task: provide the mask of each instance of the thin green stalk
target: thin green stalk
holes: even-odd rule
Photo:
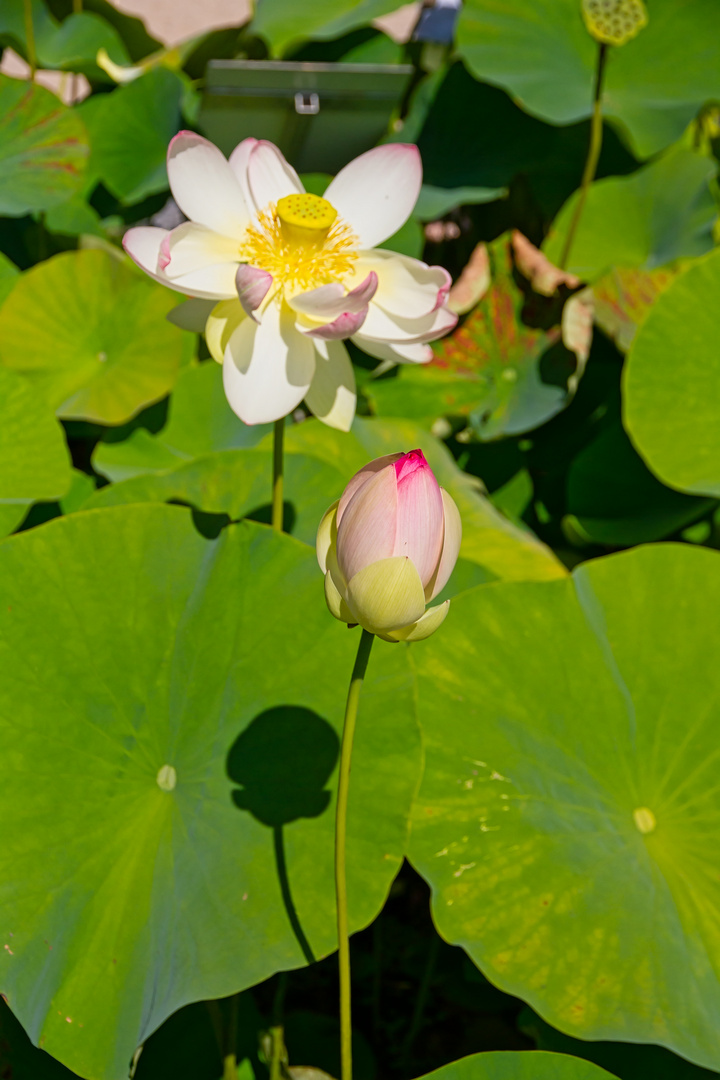
[[[566,237],[559,262],[560,269],[565,269],[567,265],[576,233],[584,208],[589,188],[595,176],[602,145],[603,127],[601,100],[607,48],[606,43],[600,43],[596,68],[591,127],[590,144],[581,182],[580,192]]]
[[[348,800],[353,739],[361,690],[374,638],[373,634],[363,629],[350,682],[346,706],[341,748],[336,815],[335,844],[335,869],[340,986],[341,1068],[341,1080],[352,1080],[352,1040],[350,963],[347,900],[346,865],[346,833]]]
[[[279,532],[283,532],[283,454],[284,432],[284,418],[275,421],[274,428],[273,457],[272,519],[272,527]]]
[[[23,0],[24,16],[28,63],[30,67],[30,79],[34,80],[37,68],[37,59],[32,8],[32,0]]]

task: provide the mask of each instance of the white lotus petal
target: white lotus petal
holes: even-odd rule
[[[380,342],[364,337],[362,333],[357,333],[352,338],[353,342],[366,353],[380,360],[391,363],[409,363],[424,364],[430,362],[433,357],[433,352],[429,344],[419,343],[399,343],[393,344]]]
[[[428,314],[443,304],[447,297],[451,283],[451,277],[443,267],[429,266],[418,260],[389,251],[379,250],[362,254],[355,265],[352,278],[347,284],[358,282],[371,272],[376,272],[378,285],[373,302],[391,314],[413,319]]]
[[[267,423],[282,418],[296,408],[304,398],[311,384],[315,367],[315,350],[311,340],[296,330],[293,316],[285,305],[281,308],[272,302],[266,309],[259,325],[249,318],[245,318],[231,335],[226,347],[223,365],[223,379],[226,395],[234,412],[247,424]]]
[[[247,317],[236,295],[235,299],[222,301],[214,306],[207,319],[204,333],[207,346],[212,357],[218,364],[223,364],[226,347],[231,336],[242,322]]]
[[[240,186],[248,209],[251,213],[255,208],[248,180],[248,169],[250,154],[259,141],[255,138],[250,137],[241,141],[232,152],[228,160],[230,167]]]
[[[162,243],[169,234],[167,230],[148,226],[141,226],[129,230],[123,237],[123,246],[132,259],[152,278],[169,288],[189,296],[214,300],[229,299],[237,296],[234,279],[236,266],[232,264],[216,265],[170,279],[159,268],[159,263]]]
[[[385,342],[404,344],[428,342],[441,336],[456,325],[459,317],[445,308],[441,308],[426,315],[413,319],[389,314],[373,301],[369,306],[368,314],[363,327],[363,337]]]
[[[346,348],[340,341],[327,341],[325,350],[326,356],[317,354],[315,372],[311,385],[305,396],[305,402],[314,415],[326,424],[342,431],[349,431],[355,414],[356,402],[355,379],[352,364]]]
[[[192,132],[182,131],[170,141],[167,158],[168,179],[174,199],[187,218],[225,235],[241,238],[250,219],[250,213],[245,203],[240,185],[221,151],[206,139]]]
[[[186,222],[174,229],[163,239],[160,249],[160,268],[167,278],[176,279],[182,275],[214,265],[231,264],[236,267],[239,259],[238,244],[235,239],[218,233],[202,225]]]
[[[417,201],[422,181],[422,166],[418,150],[414,145],[397,143],[377,147],[361,155],[342,169],[330,184],[324,196],[359,237],[361,249],[371,249],[395,233],[407,220]]]
[[[169,230],[151,226],[137,226],[126,231],[122,240],[123,249],[137,265],[156,280],[165,282],[165,277],[160,277],[159,265],[161,244],[169,234]]]
[[[287,195],[304,192],[303,186],[296,172],[288,163],[275,145],[265,140],[259,140],[249,153],[248,172],[248,183],[255,206],[259,210]]]

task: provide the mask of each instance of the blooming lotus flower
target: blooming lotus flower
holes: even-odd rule
[[[374,357],[401,363],[425,363],[433,356],[427,343],[450,329],[458,319],[444,305],[451,282],[446,270],[376,247],[408,220],[420,190],[422,169],[418,151],[413,145],[391,144],[368,151],[346,166],[329,185],[324,198],[305,192],[298,176],[271,142],[246,138],[227,160],[217,147],[193,132],[181,132],[169,144],[167,168],[173,198],[189,220],[171,231],[153,227],[131,228],[124,237],[124,249],[145,272],[168,287],[207,303],[192,305],[193,313],[202,311],[208,346],[214,358],[223,365],[225,390],[232,409],[249,425],[283,418],[304,400],[313,413],[328,424],[347,431],[354,416],[356,398],[353,370],[343,339],[350,338]]]
[[[437,629],[448,614],[449,600],[426,611],[426,604],[442,591],[455,565],[461,541],[461,519],[454,500],[440,487],[421,450],[383,456],[370,462],[351,479],[342,496],[324,515],[317,534],[317,557],[325,578],[325,595],[329,609],[336,618],[351,625],[358,624],[388,641],[416,641],[427,637]]]

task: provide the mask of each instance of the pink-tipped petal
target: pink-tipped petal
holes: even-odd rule
[[[460,514],[454,501],[446,491],[441,488],[444,518],[444,533],[442,551],[438,566],[436,571],[426,588],[426,599],[430,601],[441,592],[449,579],[457,561],[462,538],[462,524]]]
[[[443,282],[438,289],[436,301],[433,310],[437,310],[445,304],[448,298],[449,293],[452,286],[452,278],[448,271],[438,265],[437,267],[430,267],[431,270],[435,270],[444,276]]]
[[[182,131],[170,141],[167,158],[168,178],[173,197],[186,217],[221,234],[239,238],[243,233],[251,217],[239,184],[225,157],[215,145],[193,132]]]
[[[367,306],[357,312],[344,312],[332,321],[321,326],[305,331],[306,335],[329,341],[347,339],[359,330],[365,320],[368,310]]]
[[[317,354],[314,378],[305,398],[305,403],[314,415],[324,423],[339,430],[349,432],[355,414],[356,402],[355,378],[351,361],[345,346],[339,341],[328,341],[325,346],[325,355]]]
[[[137,226],[126,231],[122,240],[122,246],[131,259],[143,270],[157,280],[163,280],[158,275],[162,244],[165,238],[169,236],[169,231],[161,228],[149,226]]]
[[[352,577],[367,565],[394,555],[395,540],[397,528],[397,488],[394,467],[390,464],[370,478],[352,497],[339,518],[337,548],[338,565],[345,580],[349,582]]]
[[[223,364],[223,382],[227,398],[233,410],[247,424],[267,423],[282,418],[295,409],[303,399],[312,381],[315,365],[315,351],[311,341],[296,330],[286,310],[271,303],[266,309],[259,325],[249,318],[244,318],[231,335],[226,346]]]
[[[169,248],[170,236],[170,232],[161,240],[158,262],[158,270],[165,271],[171,260],[170,247]]]
[[[272,142],[260,140],[251,149],[248,162],[248,181],[250,190],[256,209],[262,210],[270,203],[276,203],[281,198],[287,195],[304,192],[303,186],[295,170],[289,165],[280,151]]]
[[[342,169],[330,184],[324,196],[350,226],[359,238],[361,250],[373,248],[394,234],[408,219],[417,201],[422,181],[422,164],[416,145],[398,143],[379,146],[359,156]]]
[[[440,487],[421,450],[414,450],[404,455],[394,463],[397,482],[397,530],[393,554],[409,557],[417,568],[424,589],[435,573],[441,555],[443,540],[443,502]]]
[[[300,314],[316,320],[332,320],[343,314],[365,311],[377,288],[377,273],[371,272],[352,290],[347,293],[340,283],[330,283],[297,295],[289,302],[291,307]]]
[[[337,520],[339,524],[350,501],[353,497],[370,479],[387,466],[403,456],[401,452],[388,455],[385,455],[373,460],[367,464],[354,475],[348,483],[345,488],[338,505]]]
[[[242,263],[237,269],[235,279],[239,301],[245,313],[255,319],[254,311],[260,306],[272,284],[273,278],[269,272]]]

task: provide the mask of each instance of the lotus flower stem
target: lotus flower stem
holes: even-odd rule
[[[363,628],[348,693],[341,746],[340,767],[336,811],[335,850],[335,867],[340,987],[341,1069],[341,1080],[352,1080],[352,1046],[351,991],[346,872],[346,832],[348,799],[353,741],[360,695],[374,638],[373,634]]]
[[[590,185],[594,179],[601,150],[603,133],[602,105],[601,100],[607,50],[607,43],[601,42],[598,48],[598,57],[595,75],[593,110],[591,124],[590,144],[581,182],[580,192],[565,240],[559,263],[560,269],[565,269],[567,265],[578,226],[582,215]]]
[[[32,0],[24,0],[23,4],[28,64],[30,68],[30,80],[34,81],[37,68],[37,59],[33,18],[32,5]]]
[[[272,514],[272,528],[279,532],[283,532],[283,511],[284,507],[283,496],[283,455],[284,433],[284,418],[274,421],[273,468]]]

